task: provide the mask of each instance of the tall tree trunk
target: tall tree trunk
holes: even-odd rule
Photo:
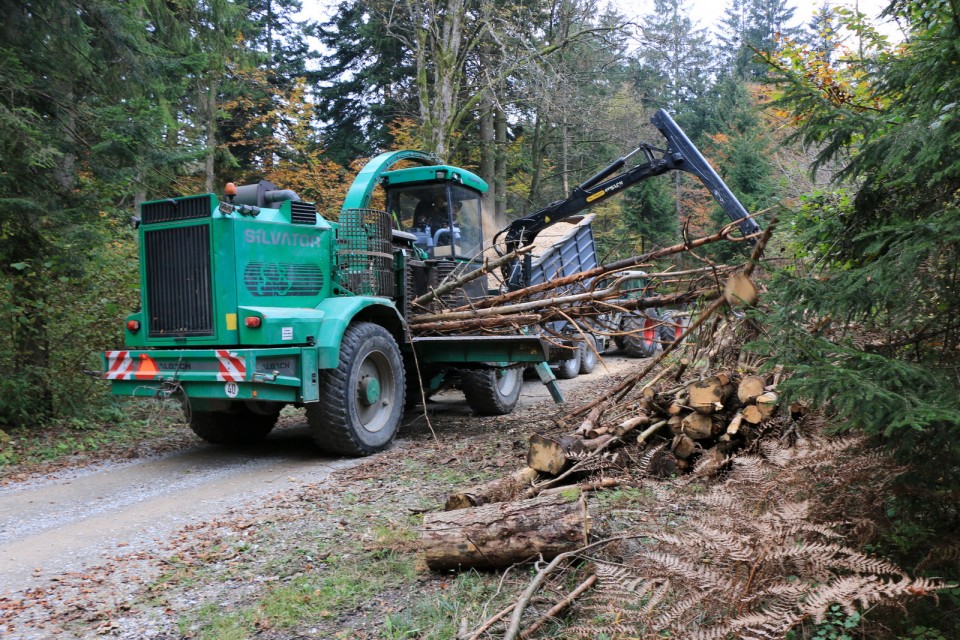
[[[216,136],[216,98],[217,92],[216,83],[213,78],[209,78],[205,93],[200,96],[201,102],[204,106],[205,152],[205,191],[213,194],[215,175],[215,157],[217,145]]]
[[[506,199],[507,187],[507,149],[508,145],[507,134],[507,121],[505,112],[498,107],[495,112],[494,124],[495,128],[495,168],[494,173],[495,195],[495,212],[498,225],[502,226],[506,224],[507,203]]]
[[[481,178],[487,183],[489,188],[483,198],[483,208],[485,212],[494,212],[498,195],[495,172],[496,143],[494,125],[495,96],[490,88],[486,86],[482,93],[479,114],[480,158],[479,170]],[[484,43],[480,48],[480,63],[482,68],[489,68],[491,61],[491,47],[489,43]]]
[[[538,111],[536,115],[534,126],[530,152],[532,169],[531,173],[530,186],[526,200],[523,204],[522,210],[522,214],[526,215],[529,210],[530,204],[538,199],[543,166],[544,154],[541,149],[543,136],[543,122]]]
[[[484,98],[481,104],[481,110],[479,122],[480,146],[480,162],[479,167],[480,177],[487,183],[489,188],[483,198],[483,205],[484,211],[495,212],[497,197],[497,187],[495,171],[496,145],[494,123],[494,105],[490,91],[486,89]]]

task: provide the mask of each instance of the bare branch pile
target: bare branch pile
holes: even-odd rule
[[[731,226],[716,233],[567,276],[555,278],[537,285],[495,296],[465,302],[461,290],[467,283],[484,276],[496,279],[501,268],[510,260],[532,249],[528,247],[498,259],[465,267],[466,271],[453,273],[436,289],[414,301],[414,314],[409,323],[413,335],[447,335],[480,331],[514,333],[522,327],[538,326],[541,331],[547,323],[560,320],[573,321],[596,333],[612,335],[619,333],[618,328],[609,324],[608,317],[611,313],[691,304],[695,301],[713,300],[722,295],[725,285],[733,274],[744,269],[742,265],[708,265],[697,269],[648,273],[646,277],[657,282],[661,294],[630,290],[628,270],[649,266],[653,261],[678,254],[692,252],[699,247],[722,241],[738,241],[730,236]]]
[[[422,541],[428,564],[433,569],[495,568],[536,561],[536,574],[512,605],[457,636],[461,638],[502,638],[555,637],[558,616],[569,613],[562,637],[782,638],[805,622],[821,623],[833,616],[852,616],[877,605],[888,606],[954,586],[939,580],[910,577],[893,564],[858,551],[857,533],[864,519],[850,504],[869,505],[868,493],[888,485],[901,470],[854,439],[832,441],[816,434],[820,425],[803,402],[783,403],[777,391],[781,369],[751,360],[740,347],[762,329],[748,319],[720,312],[733,299],[753,303],[756,291],[750,278],[755,259],[725,283],[684,332],[658,356],[599,397],[557,419],[557,431],[530,435],[526,466],[505,477],[449,494],[444,511],[425,515]],[[596,502],[586,496],[615,489],[640,493],[640,488],[652,495],[641,510],[587,512]],[[510,306],[529,293],[518,292],[501,303]],[[595,309],[604,299],[592,298],[586,306]]]

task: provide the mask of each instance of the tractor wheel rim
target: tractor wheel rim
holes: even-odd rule
[[[359,368],[359,374],[356,389],[356,413],[362,427],[369,432],[379,432],[386,426],[393,411],[396,382],[387,354],[379,351],[373,351],[365,356]]]
[[[655,340],[656,327],[654,322],[648,317],[644,317],[642,334],[644,343],[648,345],[652,344]]]
[[[370,406],[378,402],[381,396],[381,388],[378,378],[367,377],[360,381],[360,397],[361,403],[365,406]]]

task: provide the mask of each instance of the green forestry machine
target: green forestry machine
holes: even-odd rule
[[[272,430],[284,405],[304,406],[314,441],[332,454],[365,455],[385,449],[395,437],[407,398],[419,398],[418,382],[428,395],[454,376],[472,410],[485,416],[511,413],[519,398],[524,367],[536,365],[545,383],[553,384],[545,363],[552,357],[549,343],[536,334],[412,337],[406,326],[412,303],[454,272],[478,267],[485,236],[494,231],[482,214],[481,199],[488,186],[477,175],[415,150],[385,153],[371,160],[354,179],[336,224],[318,215],[316,206],[268,182],[243,186],[227,185],[223,197],[207,194],[143,202],[139,218],[141,309],[125,320],[125,348],[102,354],[103,378],[109,380],[115,395],[183,398],[192,430],[208,442],[227,444],[257,442]],[[514,245],[529,243],[546,224],[571,216],[619,189],[609,166],[600,179],[577,188],[577,203],[557,211],[556,204],[509,227],[507,240]],[[483,275],[451,294],[453,303],[490,294]],[[670,164],[675,169],[686,151],[670,148]],[[651,175],[662,173],[660,159],[649,158],[656,165]],[[592,241],[579,251],[595,254]]]

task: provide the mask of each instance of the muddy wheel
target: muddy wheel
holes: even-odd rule
[[[190,427],[197,436],[206,441],[215,444],[238,445],[255,443],[264,439],[275,426],[279,415],[279,410],[261,413],[252,411],[242,403],[238,402],[227,411],[206,412],[192,411],[190,418]]]
[[[580,350],[581,356],[579,374],[589,374],[594,370],[598,362],[598,357],[597,342],[593,335],[587,334],[585,340],[580,343]]]
[[[511,413],[518,402],[522,388],[522,369],[518,367],[505,369],[470,371],[463,371],[461,385],[466,400],[471,409],[478,415],[489,416],[505,415]]]
[[[654,311],[647,311],[625,315],[622,320],[621,331],[628,332],[622,336],[623,348],[629,356],[641,358],[650,357],[655,354],[658,342],[658,324],[659,320]]]
[[[312,437],[318,446],[331,453],[350,455],[366,455],[380,451],[389,446],[397,431],[403,410],[405,386],[404,368],[396,341],[385,328],[371,323],[359,322],[348,326],[342,338],[338,368],[320,370],[320,400],[306,405],[306,414]]]

